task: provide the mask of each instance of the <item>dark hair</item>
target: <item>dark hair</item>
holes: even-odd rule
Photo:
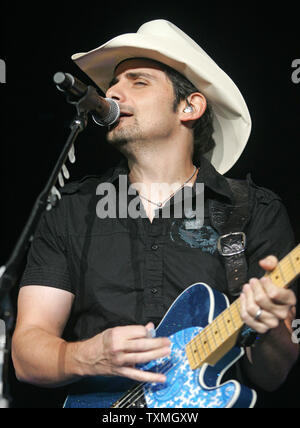
[[[199,159],[199,157],[213,149],[215,146],[215,142],[212,136],[214,131],[213,124],[213,115],[212,108],[207,100],[207,107],[205,113],[194,123],[194,145],[193,160],[196,164]],[[184,76],[172,68],[162,63],[162,65],[169,79],[172,83],[174,90],[175,98],[173,107],[175,112],[176,111],[180,102],[185,99],[194,92],[199,92],[199,90]]]

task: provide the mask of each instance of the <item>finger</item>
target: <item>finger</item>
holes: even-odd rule
[[[169,339],[164,337],[162,338],[157,338],[149,339],[151,338],[139,339],[131,340],[125,343],[124,346],[124,351],[129,352],[141,352],[153,350],[165,347],[170,347],[171,343]]]
[[[144,327],[148,330],[151,330],[155,328],[154,324],[151,322],[150,322]]]
[[[264,281],[254,278],[250,280],[250,284],[253,295],[254,300],[257,305],[263,312],[258,321],[263,323],[271,329],[278,327],[279,321],[286,318],[288,314],[289,308],[288,306],[278,305],[273,302],[271,298],[264,285],[268,282],[272,288],[278,289],[267,277]]]
[[[149,371],[145,371],[129,367],[121,367],[114,373],[117,375],[129,378],[140,382],[159,383],[163,383],[166,381],[166,377],[164,374],[158,373],[154,373]]]
[[[262,278],[261,282],[272,304],[270,307],[270,312],[274,315],[280,320],[284,320],[288,318],[291,308],[295,305],[297,300],[295,295],[292,290],[281,289],[274,285],[271,280],[267,278]]]
[[[278,258],[273,255],[271,255],[259,261],[259,265],[265,270],[267,271],[271,271],[275,269],[278,263]]]
[[[274,305],[271,299],[267,293],[261,281],[256,278],[252,278],[249,282],[251,289],[254,301],[257,307],[268,312],[272,312],[273,308],[274,310]]]
[[[246,305],[246,310],[250,316],[250,318],[247,318],[247,325],[248,325],[255,330],[261,333],[266,332],[271,329],[278,327],[281,316],[285,316],[286,312],[286,307],[282,306],[278,307],[271,302],[269,297],[266,293],[259,280],[255,279],[251,279],[249,286],[249,291],[246,287],[246,296],[247,300]],[[263,311],[262,312],[259,319],[255,319],[257,315],[259,310]]]
[[[145,326],[147,333],[147,337],[150,338],[154,338],[156,335],[155,327],[153,323],[151,322],[149,323]]]
[[[287,318],[285,320],[285,324],[287,328],[290,332],[291,334],[293,333],[293,329],[292,324],[296,317],[296,306],[292,306],[294,307],[291,307]]]
[[[131,366],[133,365],[147,363],[153,360],[169,356],[171,352],[170,346],[169,347],[161,348],[145,352],[135,353],[127,353],[125,352],[119,353],[112,358],[113,365],[118,366]]]
[[[129,364],[141,364],[150,362],[150,361],[169,356],[171,352],[171,351],[170,347],[163,347],[165,348],[161,348],[145,352],[138,353],[134,354],[135,353],[130,353],[126,354],[126,359],[128,360]]]
[[[254,296],[250,284],[246,284],[244,287],[240,297],[241,305],[241,316],[244,323],[254,330],[261,334],[265,334],[269,330],[268,326],[261,322],[261,316],[259,320],[254,320],[257,314],[260,309],[258,305],[254,302]]]
[[[291,307],[296,305],[297,301],[295,294],[292,290],[287,289],[278,287],[272,282],[270,278],[266,277],[262,277],[264,278],[261,278],[261,283],[263,287],[268,295],[271,301],[279,305],[287,305]]]
[[[115,328],[115,330],[120,336],[121,337],[126,339],[127,340],[131,340],[136,339],[148,337],[147,336],[148,329],[144,326],[138,325],[132,325],[130,326],[124,326]]]
[[[274,284],[272,282],[269,278],[265,277],[260,280],[254,278],[250,280],[250,285],[254,296],[254,300],[259,307],[260,308],[281,319],[285,319],[288,315],[290,308],[296,300],[296,298],[293,292],[289,290],[281,289]]]

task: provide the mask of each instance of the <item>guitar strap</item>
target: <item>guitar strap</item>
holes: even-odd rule
[[[218,240],[218,250],[225,266],[229,297],[236,298],[240,294],[242,287],[247,281],[247,273],[248,267],[245,254],[246,246],[246,236],[244,232],[246,226],[250,219],[251,213],[251,194],[249,186],[250,176],[247,176],[247,180],[238,180],[226,178],[234,197],[234,204],[227,203],[214,200],[209,200],[209,213],[211,224],[218,232],[220,236]]]

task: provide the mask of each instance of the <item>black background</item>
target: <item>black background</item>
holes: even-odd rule
[[[163,2],[139,2],[128,1],[117,3],[86,2],[82,3],[56,2],[25,3],[7,2],[2,7],[1,22],[2,42],[0,58],[5,60],[7,67],[7,83],[0,85],[1,108],[1,195],[3,219],[1,226],[1,265],[7,260],[26,221],[35,200],[45,184],[69,132],[69,125],[75,113],[74,107],[67,104],[62,94],[57,91],[52,81],[53,74],[60,70],[74,74],[85,83],[92,83],[69,58],[73,53],[91,50],[117,35],[128,32],[135,32],[142,23],[152,19],[163,18],[173,22],[200,44],[224,71],[228,73],[244,95],[253,120],[253,128],[249,142],[238,163],[226,174],[230,177],[244,178],[249,171],[257,184],[271,189],[281,196],[288,211],[296,237],[296,242],[300,242],[299,205],[299,151],[300,85],[292,82],[292,60],[300,58],[299,39],[299,22],[297,2],[277,2],[267,7],[263,2],[200,2],[188,1],[175,3]],[[119,156],[105,141],[105,131],[90,121],[88,127],[79,137],[76,144],[77,163],[69,167],[72,181],[89,174],[98,174],[118,162]],[[300,377],[299,363],[291,373],[285,385],[277,392],[263,396],[262,407],[300,407],[299,394],[297,388]],[[12,389],[16,407],[52,406],[54,393],[19,384],[12,377]]]

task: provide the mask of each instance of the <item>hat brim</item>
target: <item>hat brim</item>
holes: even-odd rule
[[[157,20],[145,24],[135,33],[125,34],[114,38],[103,45],[87,53],[79,53],[71,56],[75,62],[99,87],[105,94],[113,77],[115,68],[122,60],[139,57],[148,58],[164,63],[184,75],[205,96],[212,106],[214,117],[214,132],[213,137],[216,143],[215,148],[206,155],[219,173],[224,174],[234,165],[242,153],[247,143],[251,130],[251,118],[246,104],[238,88],[227,74],[191,39],[173,24],[163,20]]]

